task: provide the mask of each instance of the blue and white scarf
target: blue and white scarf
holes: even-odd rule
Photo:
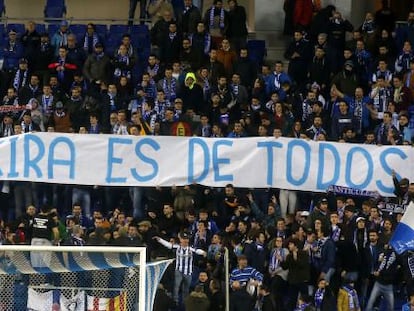
[[[28,82],[27,78],[28,74],[28,70],[22,70],[18,69],[14,77],[13,84],[14,89],[18,91],[20,88],[26,86]]]
[[[164,91],[166,99],[170,101],[173,101],[176,97],[176,80],[175,78],[171,78],[170,83],[165,77],[163,80],[163,85],[162,87]]]
[[[319,287],[315,293],[314,297],[315,307],[319,310],[322,306],[323,301],[325,292],[325,289],[321,289]]]
[[[359,302],[356,290],[349,285],[344,285],[342,288],[345,290],[348,296],[348,304],[349,310],[359,310],[360,306],[359,307]]]
[[[225,25],[224,24],[225,12],[223,8],[221,8],[220,12],[219,27],[220,29],[224,29]],[[214,26],[215,7],[216,6],[212,6],[210,10],[210,28],[213,28]]]
[[[129,80],[131,76],[131,74],[130,70],[121,70],[121,68],[116,68],[114,72],[114,76],[118,78],[122,76],[126,76]],[[119,62],[126,64],[126,66],[129,66],[130,59],[128,55],[118,55],[117,57]]]
[[[86,33],[85,35],[83,48],[84,48],[85,51],[88,52],[90,47],[90,36]],[[93,33],[92,36],[92,48],[99,42],[99,38],[97,34],[95,33]]]
[[[154,81],[153,78],[154,75],[155,77],[158,73],[159,68],[159,64],[157,62],[154,66],[154,67],[147,66],[147,71],[150,75],[152,81]]]

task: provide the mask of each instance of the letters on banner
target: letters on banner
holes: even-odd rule
[[[406,146],[382,146],[308,141],[299,139],[281,138],[217,138],[148,136],[90,135],[47,133],[31,133],[0,139],[0,180],[28,180],[53,183],[118,186],[177,186],[195,183],[217,187],[232,183],[237,187],[260,188],[272,187],[286,189],[323,192],[330,186],[354,188],[363,191],[375,191],[384,196],[392,196],[394,189],[391,176],[393,170],[397,171],[397,177],[414,179],[414,149]]]

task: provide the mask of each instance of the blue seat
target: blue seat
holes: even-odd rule
[[[115,52],[119,47],[122,37],[122,35],[112,35],[108,37],[105,42],[105,53],[110,56],[113,56]]]
[[[7,29],[6,27],[7,33],[12,29],[14,29],[17,33],[22,34],[26,33],[25,32],[25,25],[21,23],[11,23],[7,24]]]
[[[54,6],[50,7],[46,7],[44,11],[44,15],[46,20],[49,21],[57,21],[62,18],[65,12],[65,10],[63,7],[57,6]]]
[[[98,34],[99,35],[105,40],[108,32],[108,29],[106,24],[95,24],[95,30]]]
[[[66,7],[65,0],[47,0],[46,2],[45,9],[47,8],[54,7],[58,7],[62,8],[63,12],[66,13]]]
[[[247,44],[249,59],[254,62],[259,66],[261,66],[262,65],[267,54],[266,44],[265,40],[249,40]]]
[[[5,40],[6,34],[5,28],[6,29],[4,24],[0,24],[0,46],[2,46]]]
[[[149,29],[147,25],[132,25],[130,29],[131,35],[138,34],[150,34]]]
[[[35,28],[36,30],[39,34],[46,33],[46,25],[44,24],[36,24]]]
[[[128,25],[112,24],[114,25],[110,25],[109,30],[109,34],[122,34],[129,33],[129,29]]]
[[[85,24],[71,24],[69,28],[71,32],[77,35],[80,34],[85,35],[85,34],[87,30],[87,25]]]
[[[46,6],[65,6],[65,0],[47,0],[46,2]]]
[[[50,38],[57,32],[60,26],[57,24],[49,24],[47,30],[48,33]]]
[[[76,37],[77,44],[81,47],[82,47],[84,42],[85,34],[75,33],[74,34]]]

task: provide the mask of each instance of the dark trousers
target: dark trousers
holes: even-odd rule
[[[245,288],[242,288],[242,289],[231,292],[230,297],[230,311],[250,311],[253,309],[254,303],[254,299],[247,292]]]
[[[298,296],[299,294],[303,295],[307,295],[308,293],[308,286],[307,282],[303,282],[305,283],[295,284],[289,284],[288,290],[288,294],[287,305],[286,310],[294,310],[296,307]]]
[[[129,18],[128,25],[132,25],[135,14],[135,12],[138,2],[140,2],[140,18],[141,20],[145,19],[146,13],[146,7],[147,1],[145,0],[130,0],[129,14],[128,17]]]

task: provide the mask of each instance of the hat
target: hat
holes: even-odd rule
[[[97,42],[94,47],[97,48],[103,48],[103,44],[99,42]]]
[[[300,214],[301,217],[308,217],[310,215],[309,211],[302,211]]]
[[[146,226],[150,227],[152,226],[151,222],[147,220],[142,220],[144,221],[140,221],[138,224],[138,226]]]
[[[355,211],[355,207],[351,205],[346,205],[344,209],[346,211],[354,213]]]
[[[363,217],[357,217],[356,222],[357,223],[360,221],[364,221],[365,223],[366,219]]]
[[[407,178],[403,178],[399,181],[399,185],[402,186],[408,186],[409,184],[409,180]]]
[[[64,105],[63,104],[61,101],[58,101],[55,106],[57,109],[62,109]]]
[[[319,204],[323,203],[328,204],[328,202],[327,198],[322,198],[319,200]]]
[[[19,64],[27,64],[28,62],[26,58],[22,58],[19,60]]]
[[[60,26],[64,26],[68,27],[69,25],[67,21],[63,20],[60,24]]]
[[[354,65],[353,61],[349,60],[347,60],[344,64],[344,66],[349,66],[354,67]]]
[[[319,90],[321,89],[320,85],[316,82],[315,82],[311,85],[311,89],[314,89],[315,88]]]
[[[179,237],[182,239],[189,239],[189,235],[185,232],[181,232],[183,233],[180,233]]]

